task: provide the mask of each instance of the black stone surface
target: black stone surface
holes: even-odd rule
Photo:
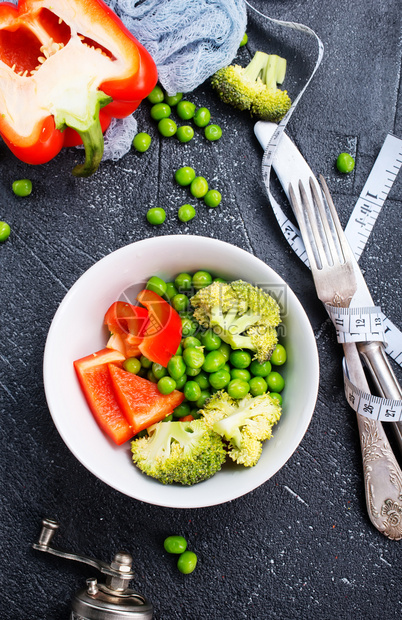
[[[88,180],[75,180],[69,172],[83,152],[69,148],[46,165],[31,167],[20,162],[0,143],[1,193],[0,218],[11,224],[12,236],[0,248],[1,279],[0,428],[1,505],[0,510],[0,620],[61,620],[68,617],[71,596],[94,573],[90,568],[32,551],[44,515],[62,522],[56,545],[110,561],[114,552],[123,547],[134,555],[137,577],[133,586],[154,603],[156,620],[230,620],[366,618],[400,618],[402,614],[402,568],[401,543],[388,540],[370,525],[365,506],[359,440],[354,416],[344,400],[341,367],[341,352],[325,313],[316,298],[310,274],[285,242],[267,200],[260,173],[261,149],[253,133],[253,120],[222,105],[206,83],[188,97],[198,105],[207,105],[225,132],[220,142],[209,145],[199,133],[188,146],[159,138],[145,102],[136,113],[140,130],[149,131],[154,139],[151,150],[142,156],[132,151],[117,163],[103,162],[99,172]],[[305,307],[315,331],[321,364],[321,382],[316,410],[306,436],[287,464],[268,483],[231,503],[198,510],[173,510],[150,505],[125,497],[96,479],[76,460],[60,438],[48,412],[42,381],[42,361],[46,336],[55,311],[72,284],[96,261],[121,246],[146,237],[180,232],[211,236],[235,243],[266,261],[287,281]],[[323,63],[292,118],[288,131],[315,172],[325,175],[345,225],[388,131],[402,138],[401,73],[401,8],[399,0],[359,0],[341,5],[325,0],[255,2],[269,16],[308,24],[321,36],[326,49]],[[398,326],[402,323],[400,299],[402,175],[398,176],[360,261],[375,301]],[[249,45],[238,54],[242,63],[258,47],[270,51],[270,46],[289,58],[288,90],[293,98],[312,64],[302,39],[293,36],[249,16]],[[182,198],[172,181],[172,172],[184,163],[195,164],[222,192],[224,199],[220,209],[200,212],[190,224],[180,224],[174,216]],[[166,534],[183,533],[200,559],[194,574],[183,577],[162,547]],[[353,174],[343,177],[334,170],[335,156],[348,145],[357,156]],[[148,207],[163,205],[169,214],[162,228],[150,227],[144,218]],[[11,184],[17,178],[31,178],[34,187],[31,196],[21,199],[12,193]]]

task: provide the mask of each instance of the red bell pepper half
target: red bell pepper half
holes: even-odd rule
[[[108,328],[111,335],[106,347],[119,350],[127,358],[141,355],[139,345],[143,338],[149,323],[148,312],[146,308],[130,304],[126,302],[119,301],[113,303],[109,308],[105,315],[104,321]]]
[[[63,147],[83,142],[85,149],[85,163],[74,167],[74,176],[89,176],[97,170],[103,154],[103,133],[113,117],[122,118],[132,113],[155,86],[157,79],[156,66],[148,52],[131,34],[116,15],[100,0],[20,0],[17,8],[9,3],[0,3],[0,134],[13,153],[24,162],[31,164],[43,164],[56,156]]]
[[[118,445],[127,441],[135,434],[123,413],[116,398],[108,366],[111,362],[120,363],[126,358],[118,352],[107,348],[75,361],[74,366],[78,379],[87,402],[97,423],[110,438]]]
[[[137,300],[148,309],[149,315],[149,324],[144,335],[143,339],[138,346],[142,354],[152,361],[166,367],[171,357],[175,355],[180,344],[182,336],[182,324],[180,316],[172,306],[156,293],[148,289],[144,289],[137,295]]]

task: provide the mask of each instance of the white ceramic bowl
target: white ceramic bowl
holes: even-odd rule
[[[220,504],[246,494],[271,478],[289,459],[301,441],[308,427],[315,407],[319,378],[319,366],[315,339],[308,319],[296,296],[279,276],[263,262],[247,252],[224,242],[204,237],[179,235],[158,237],[137,242],[115,251],[98,262],[82,275],[67,294],[57,310],[49,331],[44,354],[44,382],[47,401],[54,422],[61,436],[71,451],[84,466],[105,483],[129,496],[151,504],[176,508],[195,508]],[[72,361],[105,347],[106,334],[103,322],[105,312],[111,303],[119,299],[125,290],[136,284],[137,293],[152,274],[169,280],[182,271],[193,272],[199,269],[204,269],[227,279],[242,279],[268,288],[276,295],[283,310],[284,338],[288,359],[283,371],[286,379],[283,413],[280,421],[274,429],[274,437],[265,443],[262,455],[257,465],[251,468],[229,465],[208,480],[190,487],[164,485],[144,475],[131,463],[129,442],[118,447],[105,436],[92,417],[78,383]]]

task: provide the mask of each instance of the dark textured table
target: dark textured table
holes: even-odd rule
[[[133,554],[136,573],[135,588],[153,602],[157,620],[262,619],[400,618],[402,614],[401,543],[388,540],[370,525],[365,506],[360,450],[355,417],[344,400],[340,350],[333,329],[315,294],[310,274],[284,239],[266,197],[260,170],[262,152],[253,132],[253,121],[245,114],[235,112],[217,100],[206,83],[188,97],[198,105],[207,105],[225,133],[219,143],[209,144],[199,135],[188,145],[159,138],[145,102],[136,113],[140,130],[149,131],[154,139],[152,147],[144,156],[132,151],[117,163],[104,162],[96,175],[86,181],[73,178],[69,172],[83,153],[69,148],[47,164],[33,168],[18,161],[1,142],[1,218],[12,226],[10,239],[0,247],[1,281],[0,429],[1,437],[1,578],[0,619],[5,620],[60,620],[68,617],[71,596],[95,572],[87,567],[34,552],[30,547],[39,534],[41,517],[52,516],[62,523],[56,545],[109,561],[115,551],[123,547]],[[175,233],[214,236],[244,248],[268,263],[288,282],[306,309],[316,335],[321,364],[321,381],[316,410],[309,428],[297,451],[277,474],[260,488],[230,503],[197,510],[176,510],[145,504],[120,494],[95,478],[71,454],[59,436],[48,412],[42,381],[42,359],[47,332],[58,305],[74,282],[96,261],[123,245],[152,236]],[[402,138],[401,51],[401,8],[399,0],[358,0],[341,6],[328,0],[295,1],[254,2],[272,17],[306,23],[321,36],[326,50],[323,63],[293,116],[288,131],[315,172],[325,174],[342,220],[345,225],[388,131]],[[400,299],[402,176],[398,176],[360,261],[375,301],[398,326],[402,323]],[[172,171],[188,161],[215,179],[224,198],[219,209],[201,212],[188,226],[178,222],[175,215],[180,199],[172,180]],[[191,576],[182,576],[163,549],[163,539],[172,532],[185,535],[200,559],[197,569]],[[238,56],[243,63],[258,46],[281,48],[270,28],[249,17],[249,44]],[[356,157],[356,167],[352,174],[343,177],[333,168],[337,153],[347,147]],[[148,225],[144,216],[149,206],[164,206],[169,215],[160,229]],[[33,193],[24,199],[14,196],[10,185],[17,178],[31,178]],[[299,57],[286,36],[284,46],[290,60]]]

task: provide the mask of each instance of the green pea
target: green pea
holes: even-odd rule
[[[158,84],[151,92],[147,97],[148,101],[153,104],[159,103],[163,102],[164,98],[164,93],[162,89]]]
[[[152,365],[152,361],[145,357],[146,356],[141,356],[140,359],[141,365],[142,367],[147,369],[151,368]]]
[[[148,133],[144,132],[140,132],[135,135],[135,136],[132,143],[134,148],[139,152],[144,153],[142,152],[146,152],[149,148],[151,144],[151,137]]]
[[[266,379],[268,386],[269,390],[274,392],[279,393],[284,389],[285,383],[284,379],[280,373],[274,371],[269,374]]]
[[[183,317],[181,318],[182,326],[182,333],[184,337],[193,335],[197,330],[198,328],[198,324],[194,321],[193,321],[188,317]]]
[[[178,184],[182,186],[186,186],[191,184],[191,182],[195,179],[196,175],[195,171],[192,167],[188,166],[184,166],[180,168],[175,172],[175,179]]]
[[[175,122],[171,119],[169,118],[163,118],[159,121],[158,125],[158,129],[162,136],[166,137],[170,137],[174,135],[175,134],[177,130],[177,126]]]
[[[240,379],[243,381],[249,382],[251,378],[251,374],[248,369],[244,369],[234,368],[230,370],[231,378],[234,379]]]
[[[224,388],[228,385],[231,380],[231,374],[226,370],[222,369],[210,374],[209,379],[210,385],[214,388],[219,390]]]
[[[200,336],[201,343],[207,351],[217,350],[221,346],[222,342],[221,338],[210,329]]]
[[[217,277],[213,279],[214,282],[227,283],[227,280],[224,279],[219,277]]]
[[[205,390],[210,387],[208,386],[210,385],[209,380],[209,376],[205,371],[201,370],[199,374],[196,376],[194,380],[198,383],[201,389],[201,390]]]
[[[161,394],[167,395],[173,392],[176,388],[176,383],[174,379],[172,377],[168,376],[164,376],[159,379],[159,380],[157,384],[158,389]]]
[[[183,359],[187,367],[195,369],[201,368],[205,360],[204,354],[201,348],[193,347],[189,347],[184,349],[183,354]]]
[[[195,377],[201,372],[201,368],[191,368],[187,366],[186,367],[186,371],[187,375],[191,377]]]
[[[164,547],[167,552],[173,554],[180,554],[187,550],[187,542],[183,536],[173,535],[166,538],[164,542]]]
[[[157,380],[158,380],[167,375],[167,369],[163,366],[162,365],[157,363],[153,363],[152,366],[152,371]]]
[[[287,356],[286,350],[284,346],[280,344],[277,344],[271,356],[270,361],[270,362],[276,366],[278,366],[282,365],[286,362]]]
[[[157,276],[153,276],[147,281],[146,288],[146,289],[150,290],[156,293],[160,296],[162,297],[165,295],[167,286],[165,282],[160,278]]]
[[[152,370],[148,370],[146,375],[147,379],[153,383],[157,383],[158,381],[154,374],[153,374]]]
[[[355,161],[351,155],[347,153],[340,153],[336,161],[336,165],[339,172],[344,173],[349,173],[354,169],[355,165]]]
[[[271,371],[272,369],[271,363],[270,361],[266,361],[261,363],[256,360],[253,360],[250,366],[250,370],[253,375],[258,376],[266,377]]]
[[[173,414],[170,414],[165,416],[162,421],[165,422],[172,421],[173,419]]]
[[[250,386],[248,382],[237,379],[232,379],[229,383],[227,387],[227,391],[230,396],[235,399],[242,399],[247,395],[250,390]]]
[[[201,341],[197,338],[193,336],[188,336],[182,340],[182,344],[183,348],[194,347],[201,347]]]
[[[196,107],[194,103],[185,100],[181,100],[177,105],[176,110],[178,116],[183,120],[188,120],[193,118],[195,113]]]
[[[191,408],[189,403],[187,402],[182,402],[181,404],[176,407],[173,411],[173,417],[177,419],[184,417],[188,415],[189,415]]]
[[[166,90],[165,93],[165,100],[171,107],[176,106],[183,97],[183,93],[175,93],[177,94],[171,96],[166,93]]]
[[[205,178],[201,176],[196,176],[190,185],[190,191],[193,196],[197,198],[201,198],[205,196],[208,191],[208,184]]]
[[[230,355],[230,362],[235,368],[246,369],[250,364],[252,360],[251,355],[248,351],[239,350],[235,350]]]
[[[211,114],[209,110],[205,107],[201,107],[196,110],[193,119],[194,124],[199,127],[205,127],[209,123],[211,118]]]
[[[169,374],[173,379],[177,381],[181,376],[185,374],[186,367],[182,355],[176,355],[171,357],[168,363],[167,368]]]
[[[175,279],[175,284],[176,288],[180,291],[187,291],[191,290],[192,284],[192,277],[190,274],[186,273],[182,273],[178,274]]]
[[[204,132],[206,139],[210,141],[216,141],[220,139],[222,135],[222,130],[219,126],[215,124],[212,124],[205,127]]]
[[[223,341],[218,350],[221,352],[225,359],[225,361],[228,361],[230,357],[230,354],[232,350],[229,344],[228,344],[224,342]]]
[[[209,351],[205,357],[205,360],[201,368],[206,372],[213,373],[221,369],[224,365],[226,361],[222,353],[218,350]]]
[[[182,376],[175,380],[176,382],[176,388],[177,390],[181,390],[185,384],[187,380],[187,376],[188,375],[184,374]]]
[[[204,201],[207,207],[214,208],[218,206],[221,202],[222,197],[220,192],[217,190],[209,190],[204,197]]]
[[[180,344],[176,352],[176,355],[182,355],[183,348],[181,344]]]
[[[145,368],[141,366],[141,367],[137,374],[139,377],[146,378],[148,370]]]
[[[166,284],[166,288],[165,295],[168,299],[170,302],[178,293],[178,292],[174,284],[175,283],[169,282],[167,283]]]
[[[269,395],[272,399],[277,400],[279,405],[282,405],[282,401],[283,401],[281,394],[274,392],[269,392]]]
[[[232,369],[229,363],[226,362],[222,368],[221,370],[225,370],[230,373]]]
[[[189,300],[187,296],[181,293],[177,293],[173,298],[171,301],[172,305],[177,312],[182,312],[186,310],[189,304]]]
[[[182,143],[186,143],[190,141],[191,141],[194,136],[194,129],[190,126],[179,126],[176,133],[178,140]]]
[[[204,406],[206,401],[211,397],[211,393],[207,390],[201,390],[200,396],[195,403],[198,409],[202,409]]]
[[[151,116],[154,120],[159,121],[162,119],[168,118],[169,117],[171,113],[171,109],[169,105],[165,103],[155,103],[157,104],[153,105],[150,111]]]
[[[205,271],[198,271],[193,274],[192,279],[192,283],[194,287],[196,290],[200,290],[200,289],[210,285],[212,282],[212,278],[211,274]]]
[[[4,221],[0,221],[0,242],[5,242],[8,238],[10,236],[11,230],[9,224]]]
[[[24,197],[30,195],[32,191],[32,183],[30,180],[26,179],[20,179],[22,180],[17,180],[13,182],[12,187],[13,191],[17,196]]]
[[[166,217],[166,213],[164,209],[160,207],[154,207],[149,209],[146,216],[149,223],[153,225],[160,225],[165,221]]]
[[[184,384],[183,392],[188,401],[192,402],[196,401],[200,398],[201,394],[201,389],[198,383],[192,380],[188,381]]]
[[[141,368],[141,363],[139,359],[135,357],[131,357],[126,359],[123,363],[123,368],[127,371],[133,374],[138,374],[138,373]]]
[[[187,222],[191,220],[195,217],[196,213],[195,209],[192,205],[188,204],[183,204],[178,210],[178,219],[182,222]]]
[[[244,33],[244,34],[241,41],[239,45],[239,47],[242,47],[246,45],[248,41],[248,37],[247,33]]]
[[[261,394],[267,393],[266,392],[268,388],[266,380],[262,377],[258,376],[254,376],[249,382],[250,388],[250,393],[254,396],[263,395]]]
[[[193,552],[187,550],[181,554],[178,559],[177,564],[178,569],[181,573],[186,574],[190,574],[195,570],[197,562],[197,555]]]

